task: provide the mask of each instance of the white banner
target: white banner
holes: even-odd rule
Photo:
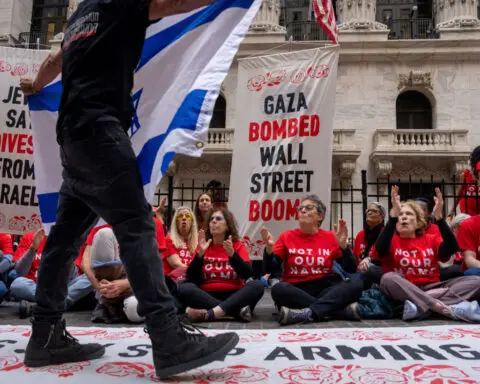
[[[335,95],[339,50],[338,45],[325,48],[292,52],[239,60],[235,133],[230,185],[229,206],[236,218],[252,259],[261,259],[263,248],[260,239],[260,228],[265,225],[272,233],[275,238],[283,231],[294,228],[301,197],[310,194],[316,194],[329,208],[331,183],[332,150]]]
[[[41,223],[35,186],[33,152],[33,140],[27,101],[20,89],[19,82],[21,77],[34,77],[37,72],[42,61],[48,55],[48,51],[17,49],[6,47],[0,47],[0,85],[1,93],[0,114],[1,118],[0,131],[0,176],[1,180],[0,197],[0,232],[7,233],[19,234],[39,228]]]
[[[70,333],[84,343],[100,343],[106,346],[105,357],[96,360],[48,366],[40,368],[28,368],[23,365],[24,352],[30,335],[30,328],[25,326],[0,326],[0,373],[3,383],[28,384],[32,383],[93,384],[167,383],[174,384],[186,383],[263,384],[478,384],[480,379],[480,353],[478,347],[480,331],[477,325],[457,325],[420,327],[374,328],[285,329],[239,330],[240,342],[224,359],[163,381],[157,380],[152,362],[151,344],[142,328],[69,328]],[[206,329],[205,334],[212,335],[225,331]]]

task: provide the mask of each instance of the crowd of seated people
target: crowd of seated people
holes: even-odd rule
[[[164,201],[151,211],[156,227],[158,251],[163,263],[166,282],[176,301],[178,312],[193,322],[209,322],[227,318],[234,321],[251,322],[256,316],[255,309],[264,294],[266,284],[270,290],[280,325],[326,321],[330,319],[385,319],[399,317],[406,321],[413,321],[434,315],[467,322],[480,322],[480,216],[461,213],[448,222],[443,216],[443,196],[437,188],[433,200],[422,198],[401,202],[399,189],[395,185],[391,191],[391,212],[378,202],[369,203],[365,212],[363,228],[350,244],[347,223],[341,218],[332,231],[321,228],[327,212],[325,204],[315,195],[304,196],[297,208],[297,225],[275,237],[266,226],[259,233],[265,245],[261,273],[254,271],[248,250],[239,235],[235,218],[225,206],[216,204],[209,192],[199,195],[193,210],[184,206],[176,208],[171,223],[164,223]],[[122,261],[122,253],[111,225],[104,225],[91,229],[72,269],[65,310],[87,297],[94,298],[95,306],[92,313],[92,322],[117,323],[130,322],[139,323],[144,320],[137,312],[137,301],[131,289]],[[40,263],[41,253],[47,237],[43,228],[23,235],[15,251],[11,235],[0,234],[0,298],[19,302],[20,317],[30,316],[35,299],[36,275]]]

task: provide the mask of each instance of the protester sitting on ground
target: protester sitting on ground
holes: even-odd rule
[[[443,198],[440,190],[436,188],[435,204],[433,213],[441,233],[441,237],[424,233],[426,226],[424,215],[418,204],[412,201],[401,203],[398,186],[392,186],[391,199],[392,206],[390,219],[378,239],[376,245],[377,256],[381,259],[384,273],[380,283],[380,291],[391,299],[406,303],[404,304],[403,320],[411,320],[427,316],[432,311],[449,318],[470,321],[480,320],[480,312],[477,302],[471,303],[462,303],[471,300],[475,300],[480,297],[480,277],[473,276],[456,278],[441,282],[438,262],[448,260],[458,249],[455,237],[443,217]]]
[[[369,257],[370,254],[373,250],[375,243],[384,227],[384,222],[386,215],[385,207],[378,202],[371,202],[368,206],[365,215],[364,229],[358,232],[354,242],[354,250],[353,252],[357,262],[357,271],[365,275],[364,280],[366,284],[366,288],[370,287],[372,283],[379,284],[382,274],[381,267],[378,262]]]
[[[458,230],[457,239],[460,250],[463,251],[464,259],[463,267],[465,276],[480,276],[480,215],[475,215],[463,221],[460,225]]]
[[[13,268],[12,264],[13,254],[14,254],[13,247],[13,239],[11,234],[0,233],[0,304],[6,296],[8,292],[8,275],[9,271]]]
[[[208,229],[208,223],[207,219],[211,210],[213,207],[213,200],[212,196],[208,193],[202,193],[197,197],[194,210],[198,228],[207,231]]]
[[[13,259],[15,264],[14,269],[10,274],[13,281],[10,287],[10,294],[13,299],[20,302],[19,313],[21,318],[29,317],[32,312],[35,299],[36,284],[37,274],[43,249],[47,240],[44,229],[43,228],[33,232],[25,233],[22,237]],[[65,310],[71,308],[73,304],[89,294],[93,289],[85,274],[80,275],[76,265],[73,262],[71,268],[68,272],[70,279],[67,297],[65,305]]]
[[[335,227],[335,232],[320,229],[326,213],[326,208],[323,202],[315,195],[308,195],[301,200],[301,204],[297,207],[299,228],[283,232],[275,243],[271,233],[264,227],[261,231],[262,239],[265,243],[264,264],[267,268],[267,272],[283,264],[282,281],[271,288],[272,299],[280,310],[279,324],[285,325],[303,322],[321,321],[344,310],[351,303],[355,302],[359,298],[363,288],[363,283],[359,280],[344,280],[338,275],[333,273],[333,264],[336,259],[346,272],[353,273],[357,269],[354,257],[348,246],[348,230],[344,220],[340,220]]]
[[[449,217],[452,218],[455,216],[457,206],[459,203],[460,212],[474,216],[480,213],[480,187],[478,184],[480,169],[480,146],[477,146],[472,152],[470,158],[470,169],[465,170],[460,176],[459,184],[456,191],[454,203],[449,213]]]
[[[86,274],[97,292],[97,299],[99,304],[95,309],[92,315],[92,322],[117,323],[127,320],[134,322],[140,322],[144,320],[137,314],[137,305],[138,303],[133,295],[125,270],[120,258],[120,252],[119,245],[110,225],[104,225],[93,229],[87,237],[85,249],[82,264]]]
[[[198,240],[198,250],[187,270],[187,282],[178,285],[179,299],[186,311],[186,316],[193,322],[218,320],[224,317],[230,317],[247,322],[251,321],[254,308],[264,294],[264,285],[258,280],[253,280],[254,273],[246,246],[240,241],[236,224],[232,213],[225,208],[214,208],[207,219],[209,223],[207,231],[200,230]]]
[[[169,276],[176,281],[184,280],[187,267],[193,259],[198,245],[198,231],[196,219],[191,209],[187,207],[183,206],[176,209],[171,225],[171,232],[166,238],[166,250],[162,255],[165,275]]]

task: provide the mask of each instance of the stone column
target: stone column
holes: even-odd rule
[[[286,31],[285,27],[279,25],[280,13],[280,0],[263,0],[259,10],[254,20],[249,28],[249,33],[247,37],[250,41],[261,42],[284,42]]]
[[[436,0],[434,4],[434,10],[437,24],[436,26],[440,33],[440,38],[446,38],[450,39],[455,38],[461,39],[470,38],[480,38],[480,23],[477,17],[477,0]],[[472,31],[475,37],[465,36],[465,34],[472,35]]]
[[[376,0],[337,0],[337,13],[339,25],[338,29],[340,33],[340,41],[364,40],[386,40],[388,36],[388,30],[387,26],[375,20],[376,16]]]

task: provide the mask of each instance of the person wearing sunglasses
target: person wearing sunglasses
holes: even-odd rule
[[[176,281],[184,280],[186,269],[192,260],[197,248],[198,242],[198,235],[197,222],[191,209],[187,207],[183,206],[176,209],[171,225],[171,232],[166,238],[166,250],[163,254],[164,271],[165,275],[169,276]]]
[[[187,269],[187,282],[180,284],[178,288],[180,301],[186,309],[186,315],[191,322],[213,321],[226,317],[232,317],[241,321],[248,322],[252,321],[252,312],[264,293],[264,287],[261,281],[251,279],[254,273],[246,246],[240,240],[234,216],[228,209],[222,207],[213,209],[208,217],[208,227],[207,231],[200,230],[198,251]]]
[[[356,269],[356,264],[352,253],[348,246],[348,233],[346,222],[342,219],[335,226],[335,231],[326,231],[320,228],[325,216],[326,208],[323,202],[315,195],[308,195],[302,199],[298,211],[298,220],[299,228],[282,232],[276,242],[266,227],[261,230],[262,239],[265,245],[264,258],[264,263],[267,273],[283,265],[282,282],[278,283],[272,287],[271,293],[276,306],[280,309],[279,324],[284,325],[306,322],[321,321],[344,310],[350,304],[357,301],[361,294],[364,284],[359,280],[343,280],[333,269],[335,261],[339,262],[343,269],[350,273],[354,273]]]

